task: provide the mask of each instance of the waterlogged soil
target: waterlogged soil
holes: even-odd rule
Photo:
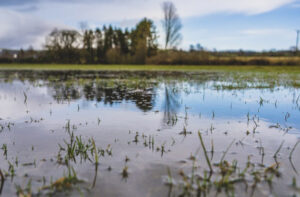
[[[255,72],[214,72],[214,70],[197,72],[111,71],[27,71],[1,70],[0,75],[0,188],[1,196],[145,196],[298,196],[300,189],[300,156],[300,145],[298,146],[300,131],[300,105],[299,72],[275,72],[271,73]]]

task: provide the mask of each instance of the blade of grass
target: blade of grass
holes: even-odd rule
[[[1,195],[4,184],[5,179],[3,174],[1,170],[0,168],[0,170],[1,183],[0,188],[0,195]]]
[[[294,152],[297,146],[300,142],[300,141],[299,139],[292,149],[289,156],[289,159],[292,159],[293,152]]]
[[[212,166],[210,162],[209,157],[208,157],[206,149],[203,141],[202,136],[200,132],[201,131],[198,131],[198,135],[201,143],[201,145],[203,149],[207,164],[208,164],[210,171],[211,172],[213,172]]]
[[[220,162],[221,164],[224,159],[227,153],[235,141],[235,139],[233,139],[233,140],[229,145],[223,154],[222,158],[221,158]]]
[[[280,151],[285,141],[283,140],[279,147],[278,148],[276,152],[275,152],[273,157],[276,158],[277,158],[277,155]]]

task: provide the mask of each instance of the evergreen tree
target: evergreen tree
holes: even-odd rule
[[[97,63],[102,63],[104,60],[104,55],[105,57],[104,50],[104,40],[103,33],[98,27],[95,31],[95,35],[96,47],[96,51]]]
[[[144,18],[141,22],[138,23],[136,27],[131,33],[131,51],[134,56],[135,62],[136,63],[140,64],[144,64],[146,60],[146,57],[149,57],[156,54],[158,46],[157,44],[157,40],[156,29],[152,21],[148,19]]]
[[[85,51],[85,59],[87,63],[94,63],[94,50],[93,46],[95,38],[94,33],[92,30],[87,30],[84,32],[83,41],[83,47]]]

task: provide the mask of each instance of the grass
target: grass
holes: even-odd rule
[[[226,160],[222,160],[219,164],[214,165],[214,168],[209,171],[203,170],[205,171],[201,173],[199,170],[195,171],[195,167],[193,163],[192,171],[192,175],[186,173],[182,170],[178,172],[181,178],[177,180],[173,179],[170,172],[170,169],[168,169],[168,176],[165,182],[168,186],[174,186],[182,193],[178,196],[211,196],[214,192],[216,197],[219,194],[224,194],[224,196],[236,196],[236,188],[244,188],[246,193],[251,194],[248,196],[253,196],[255,191],[265,183],[269,185],[271,189],[276,177],[280,179],[281,175],[278,165],[274,164],[266,167],[262,166],[250,161],[249,155],[247,165],[243,168],[238,165],[238,161],[234,160],[230,162]],[[206,150],[200,133],[198,133],[202,147],[204,151]],[[297,179],[293,180],[293,185],[296,185],[296,180]],[[209,159],[207,158],[207,163],[210,163]],[[250,192],[248,188],[252,190]]]
[[[295,145],[293,147],[289,155],[289,159],[292,159],[293,152],[294,152],[297,146],[300,142],[300,141],[297,141]]]
[[[1,195],[4,184],[5,180],[5,178],[0,168],[0,176],[1,180],[0,189],[0,195]]]
[[[276,158],[277,158],[277,156],[281,149],[284,143],[284,139],[275,153],[273,157]]]
[[[209,167],[211,174],[213,171],[212,166],[210,162],[209,158],[207,154],[207,151],[204,144],[201,133],[200,132],[199,130],[198,135],[201,143],[201,147],[202,146],[206,161]]]
[[[49,81],[53,86],[62,82],[57,77],[57,72],[61,72],[62,76],[68,74],[63,87],[69,87],[75,84],[83,85],[92,88],[91,84],[94,83],[99,87],[103,86],[116,87],[120,86],[128,88],[138,88],[142,89],[148,87],[153,87],[152,78],[157,81],[166,80],[170,80],[175,77],[181,81],[190,81],[205,82],[214,81],[213,87],[218,90],[232,90],[255,89],[273,89],[278,86],[287,86],[296,88],[300,88],[300,66],[194,66],[140,65],[76,65],[42,64],[0,64],[0,73],[3,78],[8,81],[14,80],[20,73],[23,77],[22,80],[36,81],[41,79]],[[169,123],[174,125],[177,121],[177,117],[172,117]],[[103,74],[107,75],[110,79],[105,79],[101,78]],[[27,101],[27,95],[24,93],[24,105]],[[36,71],[33,75],[30,71]],[[50,71],[48,72],[39,72],[41,71]]]
[[[194,66],[190,65],[186,66],[178,65],[89,65],[67,64],[0,64],[0,70],[84,70],[89,71],[87,70],[120,71],[240,71],[248,71],[246,72],[253,71],[263,71],[267,72],[271,71],[290,72],[295,72],[300,73],[300,66],[254,66],[256,65],[250,66],[228,66],[224,65],[216,66]]]
[[[82,181],[78,179],[76,172],[73,167],[68,166],[68,174],[58,179],[54,182],[47,186],[42,187],[40,190],[49,190],[49,189],[55,192],[56,191],[63,191],[67,189],[71,189],[73,185],[78,184],[76,183],[82,182]],[[50,192],[49,194],[51,194]]]

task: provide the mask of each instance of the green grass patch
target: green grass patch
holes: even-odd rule
[[[65,64],[0,64],[0,70],[83,70],[87,70],[122,71],[177,71],[210,71],[214,72],[223,71],[221,72],[228,71],[235,71],[239,72],[243,71],[250,72],[279,72],[288,73],[286,72],[300,73],[300,66],[208,66],[200,66],[168,65],[87,65]]]

